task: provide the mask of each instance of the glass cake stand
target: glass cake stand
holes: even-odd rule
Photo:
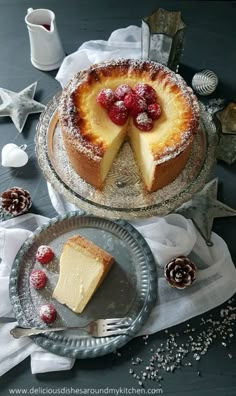
[[[132,219],[157,215],[165,215],[173,211],[191,198],[193,194],[203,188],[208,179],[215,161],[215,154],[217,143],[217,132],[209,114],[205,110],[204,105],[200,102],[200,128],[193,145],[192,153],[186,166],[179,176],[173,182],[152,194],[144,190],[142,181],[128,141],[124,143],[108,175],[103,191],[99,191],[79,177],[70,164],[67,157],[58,120],[57,110],[60,94],[57,94],[48,104],[40,117],[35,138],[36,152],[39,165],[45,177],[55,190],[60,193],[70,202],[89,213],[104,217],[115,218]]]

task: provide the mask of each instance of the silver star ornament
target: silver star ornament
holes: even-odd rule
[[[191,219],[198,230],[205,240],[208,246],[212,246],[211,237],[212,228],[214,219],[223,217],[236,216],[236,211],[228,206],[217,200],[218,181],[217,177],[205,185],[205,186],[201,192],[194,194],[192,199],[184,204],[175,211],[178,213],[189,219]]]
[[[37,86],[37,82],[35,82],[23,90],[18,93],[13,92],[4,88],[0,88],[0,97],[2,101],[2,104],[0,104],[0,117],[5,116],[10,116],[17,130],[21,133],[25,124],[27,118],[29,114],[42,112],[46,106],[38,102],[33,99]]]

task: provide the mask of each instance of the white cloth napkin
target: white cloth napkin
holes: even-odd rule
[[[149,245],[155,258],[157,268],[158,280],[157,290],[158,294],[157,302],[148,320],[138,335],[144,335],[153,333],[180,323],[205,312],[221,304],[231,297],[236,292],[236,269],[233,263],[226,243],[216,234],[212,232],[213,247],[208,247],[204,240],[191,221],[178,214],[171,214],[164,217],[153,217],[149,219],[132,221],[131,223],[143,236]],[[163,270],[166,263],[178,255],[185,255],[190,257],[196,264],[198,268],[197,279],[195,283],[190,287],[183,290],[178,290],[170,287],[164,277]],[[62,215],[69,211],[77,210],[74,205],[66,201],[62,195],[56,192],[48,182],[48,190],[51,201],[56,211]]]
[[[14,317],[9,297],[9,276],[12,264],[19,249],[27,237],[39,226],[49,220],[45,217],[31,214],[27,214],[16,218],[3,222],[0,227],[0,316],[0,376],[2,375],[30,355],[31,357],[31,370],[33,374],[53,371],[68,370],[74,365],[74,359],[58,356],[48,352],[39,347],[28,338],[16,339],[10,335],[10,331],[18,322],[12,321]]]
[[[92,64],[111,59],[126,58],[141,59],[141,28],[134,26],[130,26],[128,27],[114,31],[109,38],[108,41],[98,40],[86,42],[74,53],[67,56],[64,60],[57,74],[56,78],[61,84],[63,88],[73,75],[80,70],[87,68]]]

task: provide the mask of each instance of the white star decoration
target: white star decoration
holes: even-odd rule
[[[0,88],[0,96],[2,100],[2,104],[0,104],[0,117],[5,116],[10,116],[18,131],[21,133],[25,124],[27,118],[29,114],[42,112],[46,106],[34,100],[33,99],[35,93],[37,82],[34,83],[27,87],[23,90],[18,93],[13,92],[3,88]]]
[[[210,241],[212,228],[214,219],[223,217],[236,216],[236,211],[228,206],[217,200],[218,181],[217,177],[205,185],[205,186],[201,192],[194,194],[193,198],[189,201],[181,206],[176,212],[192,220],[198,230],[206,241],[209,246],[212,246],[212,242]]]

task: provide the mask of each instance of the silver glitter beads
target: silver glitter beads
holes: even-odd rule
[[[192,86],[194,90],[197,94],[205,96],[209,95],[214,92],[218,84],[218,77],[213,71],[205,69],[200,72],[196,73],[193,77],[192,82]]]

